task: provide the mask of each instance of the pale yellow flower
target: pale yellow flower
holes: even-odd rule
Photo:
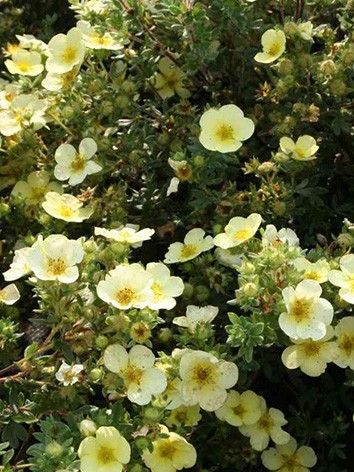
[[[312,263],[305,258],[301,257],[297,258],[291,262],[298,271],[302,273],[302,277],[305,279],[311,279],[316,281],[321,284],[328,280],[328,274],[330,270],[329,263],[324,259],[322,259]]]
[[[27,261],[27,257],[31,248],[29,247],[25,247],[15,251],[14,257],[9,269],[3,273],[4,281],[11,281],[16,280],[20,278],[25,275],[29,274],[31,272],[31,268],[29,266]]]
[[[196,464],[197,455],[194,447],[190,444],[181,436],[168,430],[164,425],[160,427],[162,433],[169,436],[167,437],[159,438],[152,442],[153,450],[151,453],[148,449],[144,449],[142,457],[145,464],[152,472],[176,472],[174,471],[192,467]]]
[[[186,77],[185,73],[178,67],[169,59],[165,58],[161,58],[158,64],[158,67],[160,72],[155,74],[154,81],[154,85],[159,95],[164,99],[169,98],[176,94],[183,98],[187,98],[190,96],[190,92],[184,87],[183,82]]]
[[[118,344],[114,344],[107,347],[104,353],[103,361],[106,368],[118,375],[123,379],[128,398],[130,401],[139,405],[145,405],[151,402],[152,396],[160,394],[166,389],[167,381],[165,373],[161,370],[154,366],[155,362],[155,357],[152,351],[145,346],[137,345],[133,346],[128,353],[124,347]]]
[[[337,347],[337,353],[333,361],[337,365],[342,368],[350,367],[354,371],[354,316],[349,316],[341,319],[335,328],[335,334],[336,338],[335,342]]]
[[[59,34],[53,37],[48,44],[49,51],[48,54],[49,56],[46,63],[46,68],[48,72],[58,73],[60,74],[68,72],[82,63],[85,53],[85,45],[82,39],[82,34],[78,28],[72,28],[66,35],[62,34]]]
[[[143,242],[151,239],[151,237],[156,231],[150,228],[146,228],[139,230],[139,225],[127,224],[125,226],[121,226],[115,229],[108,230],[104,228],[95,227],[94,232],[95,235],[99,235],[112,240],[131,246],[135,248],[141,247]]]
[[[285,153],[295,160],[304,161],[314,160],[317,156],[315,155],[319,148],[317,144],[315,139],[311,136],[307,135],[303,135],[298,138],[296,142],[292,139],[288,137],[282,137],[280,140],[280,149]]]
[[[262,237],[262,247],[266,247],[279,244],[280,243],[286,243],[290,246],[299,246],[299,239],[296,234],[292,229],[288,228],[283,228],[278,231],[274,225],[267,225]]]
[[[183,327],[188,328],[189,332],[194,333],[197,327],[197,326],[201,326],[207,323],[211,323],[217,315],[219,310],[218,307],[207,305],[209,306],[200,307],[193,305],[188,305],[186,309],[186,316],[176,317],[172,320],[173,324]]]
[[[227,398],[227,390],[235,385],[238,379],[238,367],[233,363],[218,359],[210,353],[202,351],[190,351],[183,355],[180,362],[180,376],[182,380],[182,398],[187,405],[194,405],[199,404],[201,408],[210,411],[214,411],[220,408]]]
[[[103,426],[97,429],[95,437],[86,437],[81,443],[78,450],[78,455],[80,459],[80,468],[81,472],[122,472],[123,466],[130,461],[131,449],[129,444],[116,428]]]
[[[250,425],[256,423],[260,418],[262,414],[260,397],[251,390],[246,391],[241,394],[233,390],[228,392],[226,401],[221,408],[215,411],[216,416],[221,420],[226,422],[233,426],[238,427],[244,425]]]
[[[340,260],[340,266],[341,270],[331,270],[328,274],[328,278],[331,283],[336,286],[340,287],[339,295],[342,299],[351,304],[354,304],[354,254],[349,254],[344,256]]]
[[[286,44],[286,39],[285,35],[283,31],[271,29],[265,32],[262,36],[261,41],[263,52],[257,53],[255,57],[256,61],[261,63],[268,64],[273,62],[276,60],[284,53]]]
[[[197,405],[191,406],[181,405],[181,406],[173,410],[169,416],[166,421],[167,426],[171,427],[176,426],[180,426],[182,425],[191,427],[192,426],[196,426],[202,417],[200,413],[200,407]]]
[[[107,50],[118,50],[124,48],[124,41],[120,38],[116,37],[112,34],[108,32],[101,33],[88,22],[81,20],[77,24],[77,28],[81,31],[83,40],[86,46],[91,49],[96,49],[98,50],[102,49]]]
[[[173,276],[170,275],[170,271],[168,267],[162,263],[153,263],[155,262],[147,264],[145,271],[153,277],[153,283],[151,287],[154,293],[153,299],[148,306],[154,310],[164,309],[169,310],[173,308],[176,304],[175,298],[183,294],[184,286],[183,280],[179,277]]]
[[[200,119],[201,132],[199,138],[200,142],[206,149],[223,153],[233,152],[237,150],[242,146],[242,142],[248,139],[253,135],[255,127],[251,119],[244,117],[243,111],[234,104],[225,105],[218,109],[212,108],[206,111]]]
[[[325,299],[320,297],[322,289],[319,283],[313,280],[309,279],[299,283],[296,288],[288,287],[283,289],[282,293],[287,311],[281,314],[279,318],[279,326],[288,336],[297,339],[306,339],[319,340],[325,336],[327,327],[332,321],[334,311],[332,305]]]
[[[20,294],[15,284],[11,284],[6,286],[2,289],[0,289],[0,306],[3,302],[3,304],[8,305],[12,305],[18,301],[20,297]]]
[[[205,236],[205,231],[200,228],[194,228],[187,233],[184,239],[184,243],[177,242],[172,244],[168,247],[168,251],[165,255],[164,263],[169,264],[187,261],[193,259],[199,255],[203,252],[210,250],[214,245],[212,236]]]
[[[73,366],[69,365],[63,360],[62,363],[55,375],[56,379],[65,386],[73,385],[80,381],[80,374],[83,369],[83,365],[79,364],[74,364]]]
[[[214,244],[219,247],[223,249],[228,249],[239,245],[247,241],[253,237],[257,231],[261,223],[262,219],[261,214],[253,213],[246,218],[240,217],[235,217],[231,219],[225,228],[225,232],[217,235],[214,239]]]
[[[309,468],[317,464],[317,458],[315,452],[311,447],[305,446],[297,447],[297,443],[295,439],[291,437],[288,443],[283,445],[277,445],[276,448],[271,448],[263,452],[261,456],[262,462],[263,464],[268,470],[282,472],[309,472]]]
[[[8,109],[0,111],[0,132],[5,136],[11,136],[18,133],[23,129],[31,128],[36,131],[43,127],[47,121],[45,114],[49,104],[46,100],[38,99],[38,97],[32,94],[24,95],[26,94],[21,94],[14,97]]]
[[[61,185],[55,182],[50,182],[50,176],[48,172],[43,170],[41,171],[37,171],[31,172],[28,176],[26,181],[18,181],[12,190],[11,195],[23,199],[27,205],[35,205],[41,202],[44,198],[47,193],[51,191],[57,192],[59,194],[63,194],[63,189]]]
[[[282,426],[286,425],[287,421],[284,417],[283,413],[279,410],[274,408],[267,408],[266,403],[263,397],[260,397],[260,406],[262,414],[256,423],[249,425],[243,425],[239,427],[239,431],[245,436],[250,438],[250,443],[253,449],[257,451],[261,451],[267,448],[271,438],[274,443],[281,445],[286,444],[290,439],[290,434],[282,430]]]
[[[42,60],[41,55],[37,52],[24,50],[20,50],[12,55],[12,58],[5,61],[5,65],[11,74],[16,74],[28,76],[37,76],[44,70],[44,66],[42,64]]]
[[[92,207],[83,207],[83,203],[78,199],[74,196],[70,194],[60,194],[56,192],[48,192],[45,196],[45,202],[41,205],[47,213],[53,217],[66,221],[71,222],[81,222],[86,219],[88,219],[92,215],[93,211]]]
[[[323,338],[317,341],[309,339],[300,340],[290,339],[295,344],[286,348],[283,352],[281,358],[284,365],[289,369],[293,369],[300,368],[301,371],[307,375],[313,377],[317,377],[324,373],[328,363],[333,362],[337,355],[337,350],[335,342],[328,342],[334,335],[334,331],[332,327],[328,325],[326,334]]]

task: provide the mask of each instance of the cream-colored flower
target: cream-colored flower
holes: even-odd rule
[[[15,284],[11,284],[4,287],[4,288],[0,290],[0,304],[11,305],[12,305],[18,301],[20,297],[20,294]]]
[[[180,277],[172,276],[170,275],[170,271],[167,266],[162,263],[148,263],[145,271],[153,277],[153,283],[151,287],[154,293],[153,299],[148,306],[154,310],[164,309],[169,310],[173,308],[176,304],[175,297],[182,295],[184,288],[184,283]]]
[[[284,365],[289,369],[294,369],[299,368],[305,374],[312,377],[317,377],[324,373],[328,363],[333,362],[337,355],[336,343],[328,341],[334,337],[334,331],[332,327],[328,325],[326,334],[323,338],[317,341],[309,339],[300,340],[290,339],[295,344],[286,348],[283,352],[281,358]]]
[[[290,434],[282,430],[282,426],[286,425],[287,421],[284,417],[283,413],[279,410],[274,408],[267,408],[266,403],[263,397],[259,397],[260,401],[260,406],[262,414],[256,423],[249,425],[243,425],[239,427],[239,431],[245,436],[250,438],[250,443],[253,449],[257,451],[261,451],[267,448],[271,438],[274,443],[281,445],[286,444],[290,439]]]
[[[214,411],[220,408],[227,398],[227,390],[235,385],[238,379],[238,367],[233,363],[218,359],[210,353],[202,351],[191,351],[183,355],[180,362],[180,376],[182,380],[182,395],[184,402],[188,405],[194,405],[199,404],[201,408],[210,411]]]
[[[48,47],[46,43],[45,43],[41,40],[37,39],[34,35],[29,34],[26,34],[22,35],[16,35],[16,39],[17,38],[19,42],[19,46],[23,49],[29,49],[32,51],[36,51],[42,53],[46,53],[48,49]]]
[[[319,283],[311,279],[304,280],[298,284],[296,288],[288,287],[283,289],[282,293],[287,312],[282,313],[279,318],[279,326],[288,336],[297,339],[307,339],[318,340],[322,338],[326,335],[326,328],[332,322],[333,316],[333,306],[325,299],[320,297],[322,289]]]
[[[14,257],[9,269],[3,273],[4,281],[11,281],[16,280],[27,274],[31,273],[31,269],[28,264],[27,259],[28,254],[31,249],[30,247],[25,247],[15,251]]]
[[[153,277],[150,273],[146,272],[140,264],[135,263],[128,265],[118,265],[106,275],[105,280],[101,280],[97,286],[97,294],[101,299],[117,308],[124,310],[132,308],[143,308],[149,306],[153,301],[154,297],[154,293],[152,289]]]
[[[286,44],[286,39],[285,35],[282,31],[278,30],[270,29],[263,34],[261,38],[261,42],[263,50],[262,52],[257,53],[254,59],[258,62],[266,64],[272,63],[280,57],[284,53]]]
[[[349,254],[344,256],[340,260],[340,266],[341,270],[331,270],[328,274],[328,278],[331,283],[336,286],[340,287],[339,295],[342,299],[351,304],[354,304],[354,254]]]
[[[95,437],[86,437],[81,443],[78,450],[78,455],[80,459],[80,468],[81,472],[123,472],[123,465],[130,462],[131,449],[129,444],[116,428],[111,426],[107,427],[103,426],[97,429]]]
[[[304,161],[314,160],[317,156],[315,155],[319,148],[317,144],[315,139],[311,136],[307,135],[303,135],[298,138],[296,142],[292,139],[288,137],[282,137],[280,140],[280,149],[285,153],[295,160]]]
[[[239,254],[233,254],[232,251],[218,247],[215,251],[214,254],[219,263],[227,267],[230,267],[236,270],[240,270],[239,269],[242,264],[242,256]]]
[[[79,271],[77,265],[82,261],[84,254],[81,242],[80,240],[69,240],[66,236],[59,234],[53,234],[44,239],[40,235],[36,243],[31,248],[26,258],[28,265],[38,279],[43,280],[57,280],[63,283],[71,283],[77,280],[79,276]]]
[[[158,64],[158,67],[160,72],[155,74],[154,81],[154,86],[156,90],[162,99],[170,98],[176,94],[182,98],[187,98],[190,96],[190,92],[184,87],[183,82],[187,75],[169,59],[165,58],[161,58]]]
[[[74,67],[80,65],[83,61],[85,53],[85,44],[82,38],[82,34],[78,28],[71,28],[66,35],[62,34],[59,34],[53,37],[48,44],[49,51],[48,52],[48,58],[46,64],[47,71],[62,74],[71,71]]]
[[[342,368],[350,367],[354,371],[354,316],[349,316],[341,319],[335,328],[335,334],[336,338],[335,342],[337,347],[337,353],[333,361],[337,365]]]
[[[168,436],[156,439],[152,444],[154,449],[151,453],[147,448],[143,452],[142,459],[147,467],[153,472],[176,472],[174,471],[193,467],[196,462],[197,456],[195,448],[190,444],[181,436],[173,432],[169,432],[166,427],[161,425],[161,433]]]
[[[225,232],[217,235],[214,239],[214,244],[219,247],[223,249],[228,249],[239,245],[247,241],[253,237],[257,231],[261,223],[262,219],[261,214],[253,213],[246,218],[240,217],[235,217],[231,219],[225,228]]]
[[[306,21],[308,22],[301,23],[297,25],[297,29],[302,39],[306,40],[307,41],[313,41],[312,37],[313,33],[313,23],[312,25],[311,21]]]
[[[178,408],[184,404],[182,396],[182,382],[180,378],[177,377],[173,379],[167,379],[167,384],[166,388],[163,393],[157,401],[158,406],[162,406],[168,410],[174,410]],[[162,363],[157,367],[163,370]]]
[[[54,175],[58,180],[63,181],[68,180],[69,185],[76,185],[82,183],[87,176],[98,172],[102,170],[102,167],[90,159],[97,153],[97,143],[91,138],[85,138],[80,142],[78,153],[72,145],[68,144],[63,144],[58,147],[55,153],[55,159],[57,163],[54,169]]]
[[[10,108],[0,111],[0,132],[5,136],[11,136],[20,132],[22,129],[31,128],[36,131],[43,127],[47,121],[45,114],[48,107],[48,102],[45,100],[38,99],[35,95],[31,94],[26,95],[22,94],[17,96],[12,100]]]
[[[6,83],[4,88],[0,91],[0,109],[3,110],[7,110],[11,108],[14,98],[20,94],[21,90],[21,88],[16,84],[11,84],[13,83],[8,84]]]
[[[82,420],[78,425],[81,435],[85,437],[94,436],[97,430],[97,426],[95,422],[91,419],[89,418],[85,418],[87,419]]]
[[[304,279],[311,279],[316,281],[321,284],[328,280],[328,274],[330,270],[330,267],[328,263],[325,259],[322,259],[312,263],[305,258],[301,257],[297,258],[291,262],[298,271],[301,272]]]
[[[41,85],[47,90],[55,92],[60,90],[69,88],[72,84],[79,71],[79,67],[75,66],[72,70],[63,74],[53,73],[55,72],[49,72],[43,80]]]
[[[23,199],[27,205],[35,205],[41,202],[44,198],[47,193],[51,191],[56,192],[59,194],[63,194],[63,189],[61,185],[55,182],[50,182],[50,177],[49,173],[44,170],[31,172],[28,176],[26,181],[18,181],[12,190],[11,195]]]
[[[278,231],[274,225],[267,225],[262,237],[262,243],[263,247],[266,247],[281,243],[286,243],[290,246],[299,246],[299,239],[294,231],[289,228],[283,228]]]
[[[228,394],[224,405],[219,409],[215,411],[216,416],[221,420],[226,422],[233,426],[238,427],[244,425],[250,425],[256,423],[260,418],[262,414],[260,397],[251,390],[246,391],[241,394],[233,390],[231,390]]]
[[[118,375],[123,379],[128,399],[133,403],[140,405],[145,405],[151,402],[152,396],[160,394],[166,389],[167,381],[165,373],[161,370],[154,366],[155,362],[155,357],[152,351],[145,346],[137,345],[133,346],[128,353],[124,347],[118,344],[114,344],[107,347],[104,353],[103,361],[106,368]]]
[[[212,236],[205,236],[205,231],[200,228],[194,228],[187,233],[184,239],[183,243],[178,242],[174,243],[169,246],[168,251],[165,256],[164,263],[169,264],[187,261],[193,259],[199,255],[203,252],[210,250],[214,245]]]
[[[223,153],[233,152],[237,150],[242,146],[242,142],[248,139],[253,135],[255,127],[251,119],[244,117],[243,111],[234,104],[225,105],[218,109],[212,108],[203,113],[200,122],[201,132],[199,138],[200,142],[206,149]]]
[[[199,405],[189,406],[181,405],[179,408],[173,409],[170,415],[166,421],[167,426],[171,427],[176,426],[180,426],[182,425],[191,427],[192,426],[196,426],[202,417],[200,413],[200,409]]]
[[[72,366],[68,365],[65,361],[62,361],[62,363],[55,375],[56,379],[65,386],[73,385],[78,382],[79,382],[80,378],[80,373],[81,373],[83,369],[83,365],[79,364],[75,364]]]
[[[16,74],[28,76],[37,76],[44,70],[44,66],[42,64],[42,60],[41,56],[38,52],[23,50],[21,50],[12,54],[12,58],[5,61],[5,65],[11,74]]]
[[[211,323],[217,315],[219,310],[218,307],[207,305],[209,306],[200,307],[193,305],[188,305],[186,309],[186,316],[176,317],[173,319],[173,323],[181,327],[187,328],[191,333],[195,332],[197,326],[201,326],[207,323]]]
[[[317,462],[317,458],[315,452],[311,447],[305,446],[297,447],[297,443],[295,439],[291,437],[288,443],[281,445],[277,445],[276,448],[271,448],[263,452],[261,456],[262,463],[268,470],[282,472],[310,472],[308,467],[313,467]]]
[[[106,238],[131,246],[135,248],[141,247],[143,242],[151,239],[151,237],[156,231],[150,228],[146,228],[139,230],[139,225],[128,224],[115,229],[108,230],[103,228],[95,227],[94,232],[95,235],[100,235]]]
[[[116,37],[109,32],[105,32],[101,34],[97,29],[90,25],[90,23],[86,21],[80,20],[77,24],[77,28],[81,31],[83,40],[86,46],[91,49],[95,49],[100,50],[100,49],[109,50],[119,50],[124,47],[124,43],[121,38]]]
[[[45,202],[43,202],[42,206],[47,213],[53,217],[66,221],[71,222],[81,222],[87,219],[91,216],[93,212],[92,208],[87,206],[83,208],[83,203],[79,199],[74,196],[70,194],[60,194],[56,192],[48,192],[45,196]]]

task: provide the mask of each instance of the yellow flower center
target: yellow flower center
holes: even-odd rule
[[[187,413],[184,411],[179,411],[175,413],[175,420],[180,423],[186,423],[186,421],[188,418]]]
[[[246,410],[242,404],[238,404],[238,405],[232,408],[233,413],[237,416],[242,417]]]
[[[65,272],[66,268],[66,263],[60,258],[58,259],[50,259],[48,263],[48,269],[47,267],[48,272],[55,276],[61,275]]]
[[[135,366],[131,365],[129,365],[123,373],[126,386],[129,388],[129,385],[133,383],[134,384],[138,384],[139,386],[143,375],[143,370]]]
[[[119,304],[125,306],[129,305],[134,299],[135,297],[135,291],[130,288],[126,287],[126,288],[119,290],[116,294],[116,299]]]
[[[71,162],[71,168],[75,171],[81,171],[85,168],[85,164],[86,162],[84,158],[83,159],[80,155],[76,155],[78,156]]]
[[[339,350],[345,351],[346,355],[349,356],[351,355],[354,350],[354,335],[351,335],[345,334],[341,336],[339,341],[338,343],[338,347],[341,349]]]
[[[267,413],[263,414],[258,423],[258,425],[259,429],[269,431],[274,425],[274,421],[271,416]]]
[[[45,187],[32,187],[31,192],[30,198],[33,200],[37,201],[41,200],[45,193],[46,189]]]
[[[177,177],[181,180],[188,180],[192,173],[191,168],[189,165],[185,165],[177,170],[176,173]]]
[[[77,54],[77,49],[71,46],[67,46],[64,50],[61,57],[64,63],[71,64],[74,60]]]
[[[156,283],[153,283],[151,287],[154,293],[154,301],[156,301],[160,299],[162,297],[163,293],[162,289],[160,285]]]
[[[149,338],[151,333],[151,332],[148,326],[143,322],[137,322],[132,326],[131,331],[131,338],[137,342],[143,342]]]
[[[96,36],[92,36],[91,39],[92,42],[98,45],[104,46],[109,45],[113,42],[112,41],[110,37],[106,37],[97,35]]]
[[[297,298],[291,303],[290,315],[294,318],[296,322],[301,322],[309,318],[311,310],[312,305],[312,301],[307,299],[297,299]]]
[[[280,54],[281,50],[281,45],[277,43],[273,43],[266,51],[269,55],[274,56],[276,56]]]
[[[295,147],[294,151],[298,156],[299,158],[303,158],[305,157],[305,153],[304,150],[299,147]]]
[[[165,440],[161,440],[158,445],[157,452],[158,455],[163,458],[172,460],[173,456],[175,455],[176,449],[174,445],[167,439]]]
[[[290,456],[287,456],[283,455],[284,462],[282,468],[284,467],[289,472],[295,472],[299,470],[299,464],[296,460],[296,459],[294,455]]]
[[[64,377],[65,379],[70,381],[71,380],[73,379],[74,375],[72,371],[70,370],[68,370],[68,371],[64,373]]]
[[[252,235],[252,231],[248,228],[246,229],[239,230],[234,233],[233,238],[236,239],[244,240],[249,239]]]
[[[99,462],[106,465],[116,461],[115,457],[114,452],[111,448],[103,446],[100,446],[100,447],[97,453],[97,458]]]
[[[198,250],[196,245],[190,244],[185,244],[182,250],[181,251],[181,257],[183,258],[187,258],[196,255],[196,254]]]
[[[225,124],[221,124],[217,129],[216,131],[216,135],[219,140],[224,142],[232,140],[235,138],[235,131],[233,127],[229,125]]]
[[[31,68],[31,64],[26,61],[20,61],[16,63],[18,69],[22,71],[23,72],[28,72]]]
[[[309,342],[311,343],[305,343],[303,346],[303,350],[305,354],[307,357],[311,357],[316,356],[319,352],[321,347],[319,343],[313,343]]]
[[[316,272],[315,271],[307,270],[304,275],[306,279],[311,279],[317,281],[319,281],[321,279],[320,275]]]
[[[197,383],[199,387],[206,386],[204,385],[210,384],[214,384],[215,382],[215,378],[214,380],[215,375],[215,371],[213,367],[210,365],[204,365],[198,364],[200,365],[195,366],[193,370],[193,381]]]
[[[60,215],[64,217],[70,217],[74,214],[74,210],[68,206],[66,205],[62,205],[59,211]]]

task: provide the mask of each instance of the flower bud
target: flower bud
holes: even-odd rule
[[[52,457],[57,457],[62,453],[63,449],[61,445],[56,441],[54,440],[47,445],[45,449],[45,453]]]
[[[96,432],[97,428],[95,422],[90,419],[84,419],[86,420],[82,420],[79,424],[79,429],[82,436],[86,437],[90,436],[94,436]]]

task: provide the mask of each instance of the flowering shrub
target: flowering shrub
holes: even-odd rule
[[[52,37],[17,35],[18,42],[6,44],[0,87],[0,211],[1,219],[0,352],[0,471],[28,469],[34,472],[173,472],[185,469],[200,471],[346,471],[352,462],[354,361],[354,225],[352,219],[353,177],[354,36],[352,0],[275,1],[245,0],[70,0],[77,24]]]

